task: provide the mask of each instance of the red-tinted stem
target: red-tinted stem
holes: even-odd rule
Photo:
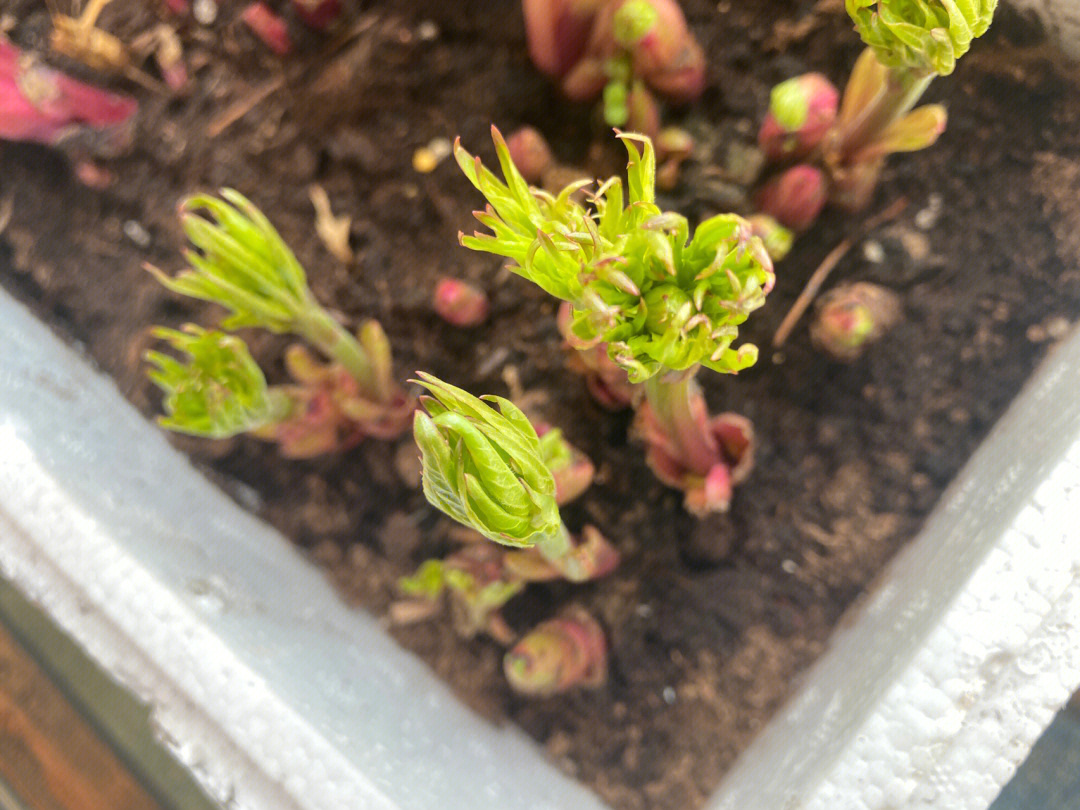
[[[696,367],[677,376],[674,380],[664,373],[654,375],[645,384],[646,396],[655,416],[677,453],[677,458],[697,475],[706,475],[716,462],[717,452],[714,440],[708,429],[707,414],[701,411],[703,404],[702,396],[695,380]]]
[[[870,104],[865,107],[849,122],[839,122],[839,153],[845,155],[851,155],[858,151],[889,125],[898,120],[912,109],[926,91],[935,74],[921,75],[902,68],[888,68],[886,83]]]

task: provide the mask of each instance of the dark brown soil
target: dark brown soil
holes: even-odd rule
[[[0,155],[0,199],[13,198],[13,217],[0,238],[0,280],[117,379],[122,391],[149,416],[158,403],[140,362],[152,323],[213,322],[220,312],[168,294],[140,269],[145,260],[173,271],[182,265],[175,203],[191,191],[233,185],[266,210],[309,270],[315,292],[349,322],[376,316],[390,333],[400,377],[422,368],[474,391],[504,393],[515,379],[545,417],[563,428],[599,465],[598,483],[565,514],[572,527],[596,521],[623,551],[624,563],[614,576],[586,587],[535,586],[507,612],[513,626],[524,629],[572,598],[587,604],[605,624],[612,646],[609,683],[598,691],[534,702],[509,694],[499,671],[501,649],[488,640],[460,641],[444,618],[393,632],[486,715],[519,723],[564,767],[620,809],[699,807],[730,763],[790,691],[799,673],[821,652],[834,625],[901,544],[914,535],[942,491],[1064,328],[1080,315],[1080,204],[1080,89],[1045,53],[1027,22],[1005,12],[951,78],[934,83],[928,99],[949,104],[950,128],[933,150],[892,159],[871,213],[904,195],[911,203],[898,219],[870,235],[885,259],[859,244],[839,266],[834,279],[873,279],[903,294],[907,320],[856,365],[836,365],[811,349],[802,326],[783,352],[736,378],[702,375],[712,404],[750,416],[760,436],[756,468],[725,518],[699,523],[681,511],[679,494],[659,486],[626,436],[628,416],[601,411],[564,367],[550,299],[488,258],[455,246],[479,201],[450,159],[426,176],[411,168],[413,151],[436,137],[455,137],[490,158],[487,127],[534,123],[550,136],[561,159],[582,162],[592,133],[588,109],[563,104],[527,61],[517,2],[364,3],[359,32],[341,44],[298,30],[298,53],[284,61],[272,56],[235,21],[239,4],[225,2],[211,28],[176,20],[195,79],[189,97],[172,99],[114,80],[143,103],[132,154],[105,164],[118,179],[105,193],[84,189],[71,178],[64,158],[39,147],[5,144]],[[218,483],[312,553],[351,602],[385,616],[396,578],[452,546],[451,526],[394,472],[398,445],[371,442],[339,458],[284,462],[269,446],[245,438],[216,444],[177,440]],[[730,145],[752,140],[772,82],[813,67],[840,83],[860,48],[838,1],[686,0],[692,24],[710,56],[710,89],[683,121],[700,138],[707,161],[692,163],[668,204],[696,218],[740,203],[740,193],[709,167],[726,163]],[[858,220],[832,213],[779,268],[777,289],[744,333],[763,347],[813,268]],[[488,289],[494,306],[489,324],[468,333],[442,324],[429,309],[437,275],[462,276]],[[315,236],[306,186],[323,183],[337,212],[352,216],[356,263],[343,267]],[[153,3],[117,0],[103,14],[103,27],[129,39],[166,14]],[[43,52],[49,21],[38,0],[8,0],[16,43]],[[253,349],[275,379],[280,378],[280,340],[252,334]],[[283,85],[217,135],[213,129],[270,80]],[[141,248],[124,232],[133,220],[150,241]],[[420,35],[425,19],[438,27],[433,40]]]

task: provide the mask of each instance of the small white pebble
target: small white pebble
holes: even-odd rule
[[[942,209],[943,200],[940,194],[931,194],[928,199],[928,205],[915,214],[914,221],[916,226],[923,230],[927,230],[933,227],[937,221]]]
[[[229,480],[229,491],[233,498],[245,509],[253,513],[257,513],[262,509],[264,502],[262,497],[258,490],[236,479]]]
[[[883,246],[876,240],[866,240],[863,245],[863,255],[866,260],[874,264],[880,264],[885,260],[886,256]]]
[[[670,686],[665,686],[662,691],[662,698],[668,705],[672,705],[675,703],[677,696],[676,690]]]
[[[419,40],[427,42],[435,40],[440,35],[440,30],[437,24],[431,20],[423,20],[418,25],[416,31],[416,35]]]
[[[192,14],[195,20],[201,25],[207,26],[213,23],[216,19],[218,12],[218,7],[215,0],[194,0],[192,7]]]
[[[795,574],[798,570],[798,565],[793,559],[786,559],[781,562],[781,570],[788,574]]]
[[[653,610],[650,604],[644,603],[636,605],[635,614],[641,618],[650,618],[653,614]]]
[[[134,220],[128,220],[123,223],[123,231],[126,237],[137,246],[141,248],[146,248],[150,246],[152,240],[148,231],[138,222]]]
[[[450,140],[444,137],[439,137],[431,140],[427,145],[427,149],[440,161],[450,156],[452,152],[452,144]]]

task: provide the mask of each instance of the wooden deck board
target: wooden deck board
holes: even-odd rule
[[[16,640],[0,624],[0,778],[27,810],[161,810],[160,806],[125,768],[112,750],[99,736]]]

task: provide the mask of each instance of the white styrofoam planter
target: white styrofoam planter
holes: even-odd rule
[[[93,370],[12,299],[0,292],[0,568],[110,672],[150,703],[163,736],[215,795],[233,807],[258,808],[447,810],[602,808],[599,800],[555,771],[520,731],[488,725],[462,707],[422,664],[394,645],[371,618],[344,607],[319,574],[281,536],[236,506],[208,482],[124,401],[110,380]],[[1080,680],[1080,355],[1080,332],[1058,347],[943,498],[921,534],[899,556],[806,678],[797,694],[727,776],[711,806],[716,809],[985,808]]]
[[[162,737],[217,798],[229,807],[304,810],[603,810],[603,802],[556,771],[521,732],[489,725],[464,709],[422,664],[396,646],[372,618],[345,607],[317,571],[280,535],[243,511],[207,482],[95,371],[8,296],[0,291],[0,571],[36,602],[101,665],[150,704]],[[922,531],[894,560],[783,709],[733,767],[709,805],[712,810],[985,810],[1080,679],[1080,331],[1060,344],[948,491]],[[1080,56],[1080,0],[1014,0],[1037,11]]]

